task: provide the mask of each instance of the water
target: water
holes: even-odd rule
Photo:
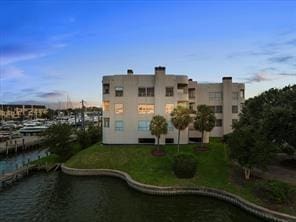
[[[77,177],[55,172],[50,174],[38,173],[24,179],[10,187],[0,191],[0,221],[16,221],[29,222],[34,221],[51,222],[62,221],[60,222],[76,221],[87,222],[91,221],[108,222],[181,222],[185,221],[196,222],[228,222],[232,221],[249,222],[258,222],[262,220],[230,204],[215,199],[197,196],[176,196],[172,197],[164,196],[153,196],[144,194],[136,191],[128,187],[124,181],[118,179],[107,177]]]
[[[23,165],[28,163],[28,158],[30,161],[37,160],[39,155],[41,157],[46,156],[47,149],[43,149],[41,150],[32,150],[25,152],[19,153],[15,155],[3,156],[5,155],[0,156],[0,173],[8,173],[16,170],[16,167],[22,167]]]

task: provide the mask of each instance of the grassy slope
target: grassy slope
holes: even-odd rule
[[[230,182],[229,178],[230,172],[229,163],[224,152],[224,148],[222,144],[217,142],[212,142],[209,146],[209,151],[205,152],[193,152],[193,148],[197,145],[183,145],[181,148],[181,152],[188,152],[194,154],[198,162],[197,173],[195,177],[191,179],[180,179],[176,178],[171,169],[173,156],[177,153],[177,147],[174,145],[166,145],[164,148],[168,154],[164,157],[153,157],[150,153],[153,148],[152,146],[107,146],[95,145],[79,153],[66,162],[66,166],[77,168],[93,169],[97,168],[116,169],[124,171],[128,173],[136,180],[148,184],[164,186],[204,186],[222,189],[240,195],[249,200],[261,203],[250,191],[248,187],[242,188]]]

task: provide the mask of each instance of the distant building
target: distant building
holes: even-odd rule
[[[168,75],[165,71],[165,67],[156,67],[153,75],[134,75],[132,70],[128,70],[127,74],[123,75],[119,75],[103,76],[102,84],[103,92],[103,143],[108,144],[123,144],[154,143],[156,138],[150,134],[149,127],[150,121],[154,115],[161,115],[167,118],[168,124],[168,134],[162,137],[160,142],[163,144],[168,143],[177,143],[177,131],[173,126],[170,120],[170,114],[177,105],[184,105],[195,111],[198,104],[205,104],[211,106],[216,116],[216,125],[209,135],[215,137],[220,137],[232,131],[232,123],[238,120],[238,115],[242,108],[244,101],[245,87],[243,83],[233,83],[231,77],[223,77],[222,83],[199,83],[188,78],[188,75]],[[187,129],[181,132],[180,144],[187,144],[190,140],[195,141],[200,140],[201,133],[195,130],[192,123]]]
[[[25,119],[40,118],[44,116],[48,111],[45,105],[24,105],[4,104],[0,104],[0,116],[1,120],[6,120],[21,119]]]

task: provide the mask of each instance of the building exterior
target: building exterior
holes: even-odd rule
[[[5,120],[22,119],[26,119],[39,118],[46,114],[48,110],[47,109],[44,105],[28,105],[0,104],[0,116],[1,120]]]
[[[155,137],[150,134],[149,127],[149,123],[154,115],[163,115],[168,121],[168,134],[161,137],[160,144],[171,143],[177,143],[177,131],[173,126],[170,120],[170,114],[175,107],[179,105],[183,105],[187,106],[191,109],[196,110],[197,105],[204,104],[211,106],[215,113],[216,119],[216,125],[209,135],[215,137],[220,137],[232,131],[232,123],[238,119],[238,115],[244,102],[244,84],[240,83],[233,83],[231,77],[223,77],[222,83],[213,83],[201,84],[188,78],[188,75],[168,75],[165,71],[165,67],[155,67],[155,73],[151,75],[134,75],[132,70],[128,70],[127,74],[123,75],[119,75],[103,76],[102,84],[103,92],[103,143],[108,144],[126,144],[149,143],[155,143]],[[199,141],[202,134],[194,129],[192,123],[187,129],[181,132],[180,144],[186,144],[190,141]]]

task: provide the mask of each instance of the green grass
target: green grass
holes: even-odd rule
[[[35,164],[42,166],[48,164],[46,165],[51,165],[61,162],[59,156],[58,156],[54,154],[51,154],[45,157],[43,157],[38,160],[33,161],[30,163]]]
[[[174,145],[167,145],[163,147],[166,151],[167,155],[163,157],[155,157],[151,155],[151,151],[155,147],[142,145],[136,146],[107,146],[95,145],[78,153],[66,162],[66,166],[83,169],[98,169],[102,168],[109,169],[116,169],[124,171],[128,173],[136,180],[144,183],[163,186],[186,186],[190,187],[195,186],[204,186],[222,189],[234,192],[235,193],[241,193],[238,186],[237,187],[229,181],[229,167],[228,160],[225,156],[223,144],[216,142],[212,142],[209,146],[209,151],[205,152],[194,152],[193,149],[197,145],[191,144],[181,146],[181,152],[192,153],[197,160],[197,173],[195,177],[191,179],[177,179],[172,170],[172,165],[173,157],[177,152],[177,147]],[[249,196],[249,199],[253,197],[246,191],[245,195]]]

